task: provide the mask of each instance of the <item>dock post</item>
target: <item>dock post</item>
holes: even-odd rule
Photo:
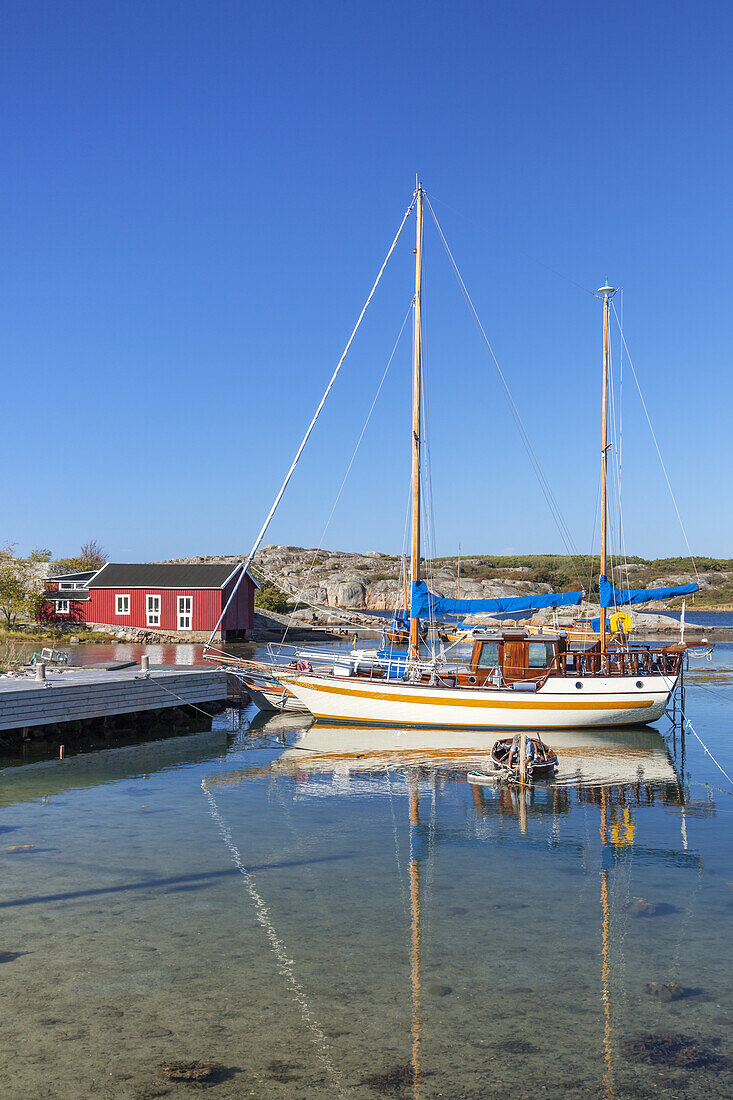
[[[149,654],[145,654],[141,656],[141,670],[145,673],[149,672]]]
[[[35,677],[36,681],[45,681],[46,677],[46,666],[44,662],[37,662],[35,665]]]

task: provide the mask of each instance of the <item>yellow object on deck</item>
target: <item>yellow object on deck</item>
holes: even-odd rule
[[[617,611],[610,618],[610,625],[612,633],[618,633],[622,631],[627,635],[631,633],[633,629],[633,621],[631,615],[627,612],[621,611]]]

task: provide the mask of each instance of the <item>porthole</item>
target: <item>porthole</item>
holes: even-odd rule
[[[469,676],[469,683],[471,684],[475,684],[476,682],[476,677],[474,676]]]
[[[583,682],[581,681],[577,681],[575,685],[576,689],[582,689],[583,687]]]
[[[636,682],[636,687],[639,689],[643,688],[644,684],[643,685],[643,681],[639,680],[637,681]]]

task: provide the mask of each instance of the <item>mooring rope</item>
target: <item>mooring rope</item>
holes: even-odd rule
[[[732,786],[733,788],[733,780],[702,740],[694,728],[691,721],[687,719],[682,709],[682,713],[684,720],[684,728],[691,731],[701,745],[706,755],[708,755]]]
[[[188,706],[211,719],[213,715],[195,704],[190,702],[168,688],[159,680],[149,675],[144,675],[137,674],[136,679],[147,679],[154,683],[160,688],[187,706]]]

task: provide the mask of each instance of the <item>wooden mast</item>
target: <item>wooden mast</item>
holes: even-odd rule
[[[606,285],[599,289],[598,294],[603,296],[604,306],[603,339],[603,359],[602,424],[601,473],[601,529],[600,552],[600,575],[607,575],[607,521],[608,517],[607,498],[607,461],[609,445],[608,438],[608,387],[609,365],[609,302],[615,290],[606,280]],[[606,648],[606,631],[607,609],[601,606],[600,615],[600,649],[603,654]]]
[[[423,210],[423,191],[421,183],[418,183],[416,202],[416,249],[413,356],[412,493],[412,544],[411,579],[413,583],[420,581],[420,455],[421,401],[421,300],[422,278]],[[410,660],[419,661],[419,619],[410,617]]]
[[[412,1024],[412,1050],[413,1100],[420,1100],[421,1074],[421,992],[420,975],[421,953],[421,905],[420,896],[421,884],[420,867],[413,841],[420,824],[419,811],[419,776],[416,769],[410,774],[409,787],[410,856],[409,861],[409,873],[411,912],[411,949],[410,953],[413,1015]]]

